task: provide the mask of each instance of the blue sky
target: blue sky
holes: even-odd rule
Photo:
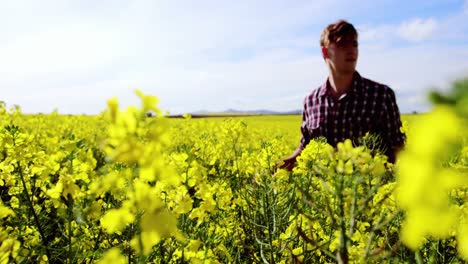
[[[48,113],[57,108],[60,113],[95,114],[104,110],[108,99],[116,96],[123,107],[139,104],[134,88],[159,97],[161,108],[175,114],[201,110],[220,111],[232,108],[242,110],[267,109],[281,111],[301,109],[303,97],[326,80],[328,72],[320,53],[318,41],[322,28],[342,17],[353,23],[359,32],[360,52],[357,69],[363,76],[388,85],[395,90],[401,112],[424,111],[429,109],[425,94],[432,87],[446,89],[453,80],[468,74],[468,0],[391,1],[387,0],[241,1],[174,1],[133,1],[113,0],[81,1],[45,0],[39,1],[15,0],[0,3],[0,85],[2,92],[0,99],[10,106],[17,104],[27,113]]]

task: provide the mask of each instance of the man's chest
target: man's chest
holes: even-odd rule
[[[323,136],[332,141],[339,141],[346,138],[351,138],[362,137],[367,132],[374,132],[377,128],[381,113],[381,105],[377,104],[378,100],[371,100],[365,97],[357,98],[350,97],[339,100],[334,100],[331,98],[324,98],[320,101],[317,101],[309,106],[306,124],[308,128],[314,135]]]

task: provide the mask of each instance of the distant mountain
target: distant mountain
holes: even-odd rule
[[[225,110],[220,112],[216,112],[205,110],[200,110],[195,112],[189,113],[192,115],[297,115],[302,113],[302,110],[280,111],[276,111],[264,109],[250,110],[225,109],[227,110]]]
[[[200,110],[189,114],[193,117],[206,117],[229,116],[233,116],[254,115],[298,115],[302,113],[302,110],[280,111],[275,111],[262,109],[256,110],[243,110],[231,109],[227,109],[227,110],[220,112],[216,112],[205,110]],[[183,117],[183,115],[172,115],[168,117],[177,118]]]
[[[263,109],[253,110],[243,110],[231,109],[227,109],[227,110],[220,112],[212,112],[204,110],[203,110],[191,113],[196,115],[205,114],[225,114],[227,115],[232,114],[239,115],[243,114],[250,115],[288,115],[301,114],[302,110],[281,111],[275,111]]]

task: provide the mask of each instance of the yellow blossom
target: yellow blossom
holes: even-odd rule
[[[122,231],[125,226],[133,222],[135,218],[135,217],[129,210],[124,208],[119,208],[121,209],[111,209],[106,212],[101,218],[101,226],[106,229],[107,232],[111,234],[114,233]]]
[[[125,257],[121,255],[120,251],[119,249],[114,247],[106,251],[102,258],[101,258],[96,262],[99,264],[122,264],[127,263],[127,261]]]

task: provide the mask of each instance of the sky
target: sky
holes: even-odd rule
[[[97,114],[105,110],[107,100],[117,96],[122,108],[141,103],[134,91],[138,89],[159,98],[159,108],[172,114],[188,113],[203,110],[217,112],[229,109],[248,110],[267,109],[277,111],[301,110],[303,98],[327,79],[328,71],[320,53],[319,36],[324,27],[340,19],[346,19],[356,27],[359,33],[359,55],[357,70],[362,76],[390,86],[395,92],[400,111],[404,113],[428,111],[427,92],[431,89],[446,90],[454,80],[468,75],[468,0],[309,0],[278,1],[274,0],[189,0],[185,1],[169,0],[83,0],[79,1],[53,0],[17,0],[0,2],[0,100],[10,106],[19,105],[24,113],[49,113],[55,110],[64,114]]]

